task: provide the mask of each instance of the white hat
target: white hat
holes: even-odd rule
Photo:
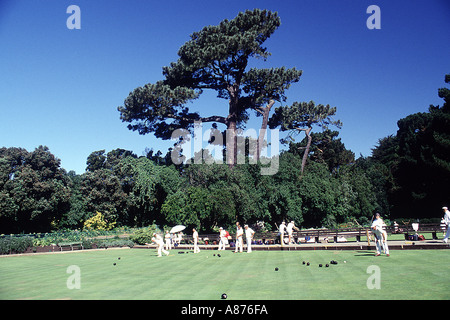
[[[444,207],[441,208],[444,210],[448,210],[448,208],[444,206]]]

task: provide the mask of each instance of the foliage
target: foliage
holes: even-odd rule
[[[157,138],[169,139],[175,129],[192,130],[195,121],[220,123],[232,131],[244,127],[249,118],[249,111],[259,112],[262,106],[272,101],[282,101],[286,99],[284,93],[292,83],[299,81],[302,72],[295,69],[278,68],[266,69],[247,68],[250,58],[266,59],[270,54],[263,45],[281,24],[278,14],[267,10],[254,9],[241,12],[232,20],[225,19],[218,25],[205,27],[201,30],[192,34],[189,40],[178,51],[179,59],[163,69],[164,80],[137,88],[125,99],[124,105],[118,107],[122,121],[129,122],[128,128],[141,134],[154,133]],[[223,116],[219,113],[215,115],[203,116],[196,112],[191,112],[185,104],[198,98],[206,88],[217,92],[217,97],[228,101],[228,116]],[[236,137],[232,133],[231,140],[225,143],[229,151],[227,163],[233,166],[237,161]]]
[[[0,232],[16,232],[47,231],[56,226],[62,215],[69,207],[70,191],[70,181],[67,177],[64,169],[60,168],[60,160],[50,153],[48,147],[40,146],[32,152],[19,148],[0,148]]]
[[[386,176],[388,180],[387,191],[389,206],[394,217],[409,216],[414,218],[435,216],[440,208],[448,203],[448,186],[450,182],[450,163],[448,155],[450,154],[450,109],[449,105],[450,97],[449,90],[441,87],[438,91],[439,96],[445,100],[443,106],[430,106],[427,112],[421,112],[409,115],[398,121],[398,130],[396,136],[390,136],[380,140],[379,145],[373,150],[373,160],[390,169]],[[446,75],[445,81],[449,84],[450,76]]]
[[[119,247],[123,247],[127,246],[131,248],[132,247],[135,245],[134,241],[127,239],[104,239],[106,240],[101,240],[93,241],[97,246],[97,248],[104,248]]]
[[[339,128],[343,125],[340,120],[333,120],[333,116],[335,115],[337,109],[328,105],[316,104],[312,101],[308,102],[295,102],[290,106],[283,106],[275,109],[275,112],[269,120],[269,124],[270,128],[281,127],[281,131],[286,131],[290,132],[289,138],[293,141],[293,136],[297,135],[301,132],[305,133],[307,139],[306,146],[304,149],[301,170],[301,174],[303,174],[305,168],[313,138],[311,134],[313,126],[317,126],[323,128],[325,131],[331,124]]]
[[[114,225],[117,223],[115,222],[110,222],[106,221],[104,216],[101,212],[97,211],[95,215],[84,222],[84,230],[101,230],[99,231],[105,230],[109,230],[113,229]]]
[[[156,225],[152,225],[146,228],[142,228],[137,230],[131,235],[130,236],[130,240],[138,244],[143,245],[147,243],[151,243],[152,234],[159,231]]]
[[[0,238],[0,254],[18,253],[22,253],[25,252],[28,247],[32,246],[33,242],[33,238],[26,236],[22,237],[6,237]]]

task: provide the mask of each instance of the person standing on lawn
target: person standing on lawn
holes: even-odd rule
[[[280,243],[282,247],[284,244],[284,236],[286,229],[286,225],[284,220],[280,225],[279,229],[280,239]]]
[[[249,225],[244,225],[246,237],[247,249],[247,253],[251,253],[252,252],[251,245],[252,240],[255,233],[252,229],[247,226]]]
[[[193,229],[193,233],[194,249],[194,253],[199,253],[200,251],[199,246],[198,248],[198,243],[199,237],[198,233],[194,227]]]
[[[171,242],[172,238],[171,240],[171,235],[167,229],[165,236],[165,250],[171,250],[172,248]]]
[[[389,250],[387,242],[387,233],[383,228],[385,224],[381,218],[379,213],[376,213],[375,218],[373,222],[371,227],[375,236],[376,240],[376,249],[377,251],[376,256],[379,256],[381,253],[381,246],[382,246],[386,255],[389,256]]]
[[[446,233],[444,237],[443,242],[446,243],[448,242],[448,239],[450,235],[450,225],[449,227],[450,221],[450,212],[447,207],[442,207],[442,208],[444,211],[444,218],[443,216],[444,223],[447,229]]]
[[[228,232],[221,227],[219,229],[220,231],[219,236],[220,238],[218,250],[225,250],[226,245],[228,242],[227,233]]]
[[[288,233],[289,240],[288,242],[289,246],[292,242],[295,243],[295,241],[293,239],[293,229],[298,230],[298,229],[295,225],[294,221],[291,221],[288,225],[286,229]]]
[[[244,232],[242,228],[239,223],[237,223],[236,240],[236,245],[235,252],[237,253],[239,248],[239,250],[242,254],[243,250],[243,234]]]

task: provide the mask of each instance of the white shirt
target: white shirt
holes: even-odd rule
[[[288,232],[288,233],[292,233],[294,225],[294,223],[289,223],[286,229]]]
[[[243,229],[241,228],[239,228],[237,229],[236,238],[242,237],[243,233]]]
[[[449,210],[445,210],[444,218],[443,218],[446,225],[449,225],[450,223],[450,212]]]
[[[382,219],[380,217],[379,219],[375,219],[373,222],[371,227],[380,232],[381,232],[385,231],[382,229],[386,226],[385,225]]]
[[[282,223],[279,228],[279,232],[282,233],[284,233],[286,228],[286,225],[283,223]]]
[[[198,232],[196,231],[194,232],[193,233],[193,238],[194,240],[198,240]]]
[[[254,231],[250,228],[248,228],[245,230],[246,238],[251,238],[254,233]]]
[[[158,234],[156,234],[152,239],[152,241],[156,243],[157,244],[161,245],[163,244],[163,240],[161,236]]]

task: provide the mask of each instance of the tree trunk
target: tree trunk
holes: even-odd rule
[[[231,169],[236,165],[237,161],[237,131],[236,133],[237,125],[238,106],[239,92],[239,84],[235,84],[227,88],[230,94],[229,107],[229,114],[227,118],[226,148],[226,157],[227,163]]]
[[[307,137],[307,143],[302,160],[301,171],[301,176],[303,176],[304,169],[305,167],[309,152],[310,146],[311,146],[312,138],[310,135],[310,133],[312,129],[312,127],[309,127],[306,129],[301,130],[306,132],[305,133]]]
[[[263,116],[263,119],[257,143],[256,154],[256,160],[258,161],[260,160],[261,150],[263,146],[265,134],[266,132],[269,118],[269,114],[272,106],[273,106],[275,102],[274,100],[270,100],[266,107],[262,111],[258,110]]]

